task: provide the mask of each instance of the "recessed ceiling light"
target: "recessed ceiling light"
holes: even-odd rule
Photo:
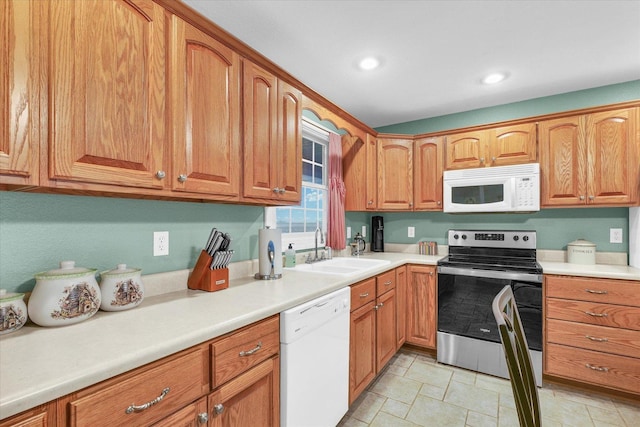
[[[482,79],[482,83],[490,85],[499,83],[505,79],[506,79],[507,75],[506,73],[493,73],[488,75]]]
[[[380,61],[377,58],[373,57],[366,57],[360,61],[358,65],[359,65],[360,69],[367,71],[372,70],[376,68],[380,65]]]

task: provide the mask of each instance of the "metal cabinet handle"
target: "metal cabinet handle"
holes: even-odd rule
[[[224,408],[223,404],[216,404],[213,409],[214,415],[219,415],[223,413],[225,408]]]
[[[606,317],[609,315],[606,313],[595,313],[587,311],[584,311],[584,313],[593,317]]]
[[[609,368],[605,367],[601,367],[589,364],[590,363],[586,363],[585,366],[590,369],[595,371],[602,372],[608,372]]]
[[[599,342],[608,342],[608,338],[599,338],[588,335],[585,335],[585,339],[586,338],[592,341]]]
[[[245,351],[240,351],[239,354],[240,357],[243,357],[252,355],[261,349],[262,345],[262,343],[260,340],[253,349]]]
[[[207,412],[198,414],[197,419],[198,417],[198,422],[201,424],[207,424],[209,419],[208,414]]]
[[[384,286],[388,286],[392,284],[393,283],[392,281],[388,281],[384,283]]]
[[[362,298],[365,298],[369,296],[369,295],[368,291],[367,293],[364,293],[359,295],[361,299]]]
[[[383,307],[384,304],[382,303],[379,304],[374,306],[374,310],[378,310],[382,307]]]
[[[130,414],[134,412],[139,412],[143,411],[156,404],[163,400],[165,396],[169,393],[170,389],[169,387],[163,389],[160,395],[154,399],[142,405],[138,406],[134,404],[130,405],[125,411],[126,414]]]
[[[597,294],[601,295],[608,294],[608,291],[604,290],[599,290],[585,289],[585,293],[586,292],[593,294]]]
[[[157,171],[155,175],[157,179],[163,179],[167,176],[166,175],[165,171],[160,170],[158,171]]]
[[[178,181],[182,183],[186,182],[188,178],[187,175],[183,174],[180,174],[178,177]]]

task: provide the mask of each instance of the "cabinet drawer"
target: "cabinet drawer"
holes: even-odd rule
[[[376,282],[375,278],[371,278],[351,286],[351,312],[374,300],[376,296]]]
[[[548,344],[545,350],[546,374],[553,375],[582,382],[638,394],[640,390],[640,359],[633,358],[574,348],[556,344]]]
[[[212,363],[212,389],[217,387],[273,355],[278,354],[280,342],[279,331],[279,316],[274,316],[234,332],[218,340],[211,344]]]
[[[392,270],[381,274],[376,277],[376,287],[377,295],[379,296],[390,290],[395,288],[396,282],[396,274],[395,270]]]
[[[546,317],[577,322],[587,323],[597,325],[615,327],[629,329],[640,330],[640,308],[620,305],[608,304],[602,304],[586,301],[576,301],[552,298],[548,298],[546,302]]]
[[[635,306],[640,307],[640,281],[632,281],[588,278],[580,277],[552,276],[545,276],[546,297],[552,297],[587,301]]]
[[[137,374],[94,392],[88,389],[89,394],[71,400],[69,404],[69,418],[71,426],[92,426],[134,425],[139,426],[148,425],[165,417],[200,397],[208,390],[208,384],[202,370],[206,365],[207,352],[199,347],[194,350],[183,354],[162,364],[147,369],[141,368]],[[149,404],[148,408],[142,409],[144,404]],[[140,407],[136,409],[132,405]]]
[[[636,357],[640,356],[640,331],[607,327],[552,319],[547,319],[547,341],[551,343],[562,344],[602,352],[632,357]]]

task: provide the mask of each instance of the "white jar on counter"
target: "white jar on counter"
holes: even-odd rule
[[[60,268],[36,274],[36,284],[28,303],[28,309],[31,320],[41,326],[59,326],[75,324],[91,317],[98,311],[101,303],[101,292],[95,277],[96,269],[75,267],[75,261],[61,261]]]
[[[5,289],[0,289],[0,335],[7,334],[18,330],[26,323],[28,316],[27,311],[27,307],[23,299],[24,297],[24,293],[10,293]]]
[[[596,244],[583,239],[579,239],[567,244],[567,259],[569,263],[576,264],[592,265],[596,263]]]
[[[100,273],[101,279],[100,286],[102,297],[100,308],[105,311],[120,311],[136,307],[142,302],[144,295],[144,287],[141,278],[141,269],[133,268],[127,268],[127,264],[118,264],[116,268],[111,270]]]

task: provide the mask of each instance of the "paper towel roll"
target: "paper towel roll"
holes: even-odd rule
[[[274,250],[274,267],[273,272],[275,277],[281,277],[282,273],[282,262],[281,233],[281,229],[274,229],[267,228],[259,230],[259,241],[258,243],[259,276],[271,276],[271,263],[269,259],[269,243],[272,242]]]

